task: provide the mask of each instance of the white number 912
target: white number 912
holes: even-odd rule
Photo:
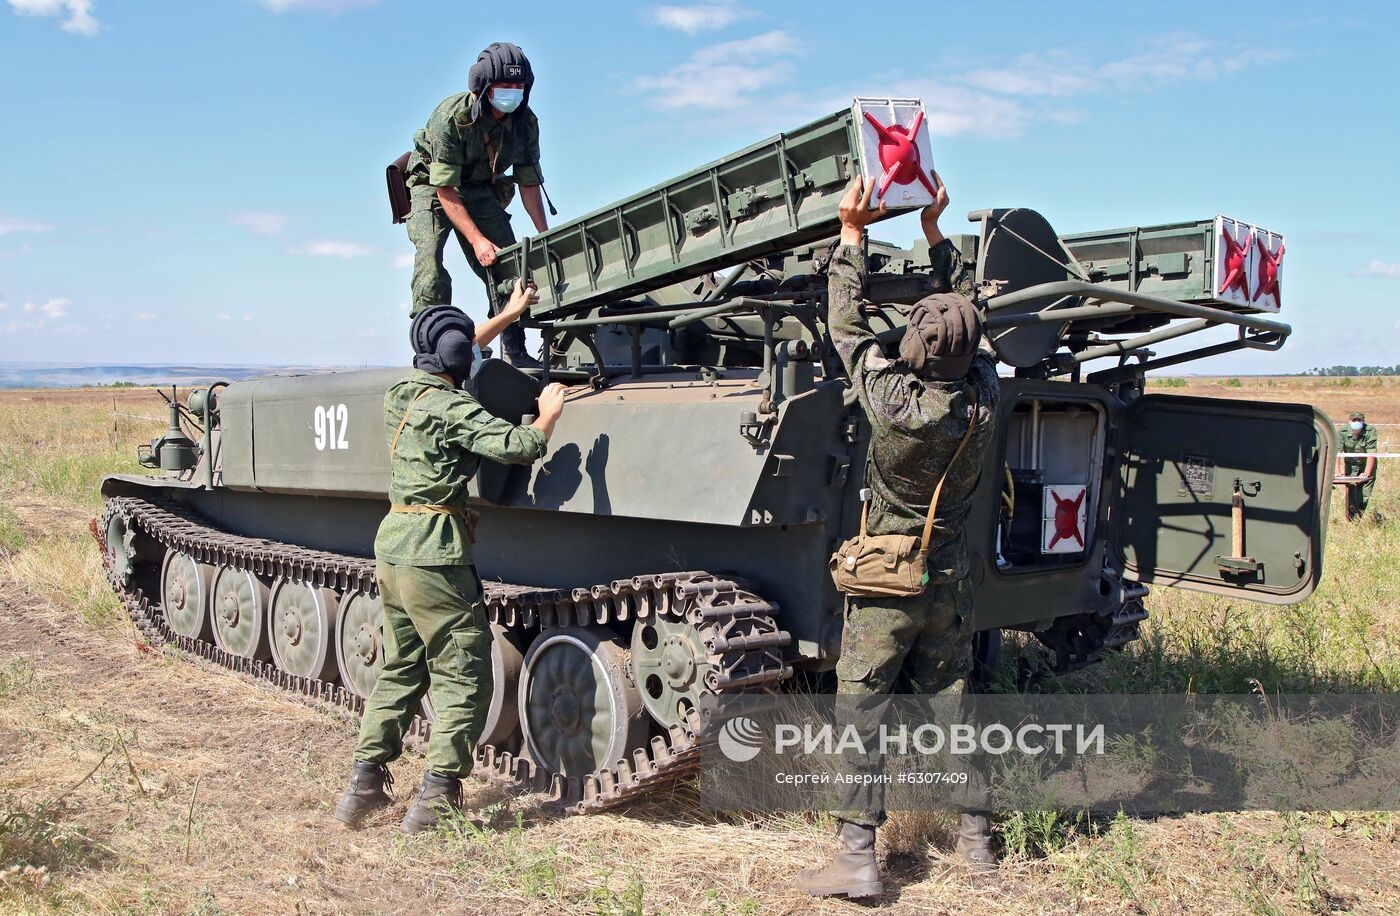
[[[348,410],[344,403],[332,405],[316,405],[313,418],[314,442],[316,450],[347,450],[346,430],[348,423]]]

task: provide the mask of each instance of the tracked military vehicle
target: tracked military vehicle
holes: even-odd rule
[[[796,670],[830,670],[840,653],[843,602],[828,576],[828,555],[858,524],[868,430],[825,335],[825,261],[837,228],[837,202],[863,155],[853,114],[837,112],[503,250],[489,288],[495,298],[527,275],[542,292],[531,321],[544,338],[545,368],[532,374],[486,359],[471,383],[483,405],[513,422],[532,414],[543,381],[573,384],[546,460],[532,469],[483,464],[469,491],[481,516],[475,554],[493,632],[494,695],[479,752],[481,767],[581,812],[603,809],[687,776],[699,762],[696,706],[707,693],[780,689]],[[1063,236],[1026,208],[971,212],[975,232],[953,238],[974,272],[990,338],[1006,369],[993,440],[967,527],[978,632],[1034,632],[1062,671],[1087,664],[1136,636],[1150,586],[1181,587],[1278,604],[1306,599],[1320,578],[1335,434],[1326,418],[1308,406],[1146,395],[1144,373],[1241,348],[1277,349],[1291,332],[1277,317],[1282,238],[1222,218]],[[382,397],[402,368],[221,383],[172,401],[170,429],[141,455],[158,476],[112,476],[102,483],[107,508],[95,525],[112,585],[149,637],[353,714],[383,665],[379,605],[371,556],[389,477]],[[896,340],[909,304],[938,288],[926,246],[869,243],[871,320]],[[1234,337],[1159,356],[1151,346],[1221,327]]]

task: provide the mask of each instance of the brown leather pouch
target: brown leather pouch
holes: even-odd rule
[[[498,176],[491,184],[492,193],[502,209],[508,208],[516,196],[516,183],[513,178],[505,176]]]
[[[405,153],[386,168],[387,188],[393,224],[405,223],[411,210],[411,198],[407,183],[407,166],[411,153]]]

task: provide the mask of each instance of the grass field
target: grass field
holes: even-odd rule
[[[150,390],[0,392],[0,912],[384,912],[388,911],[670,913],[862,912],[870,908],[835,902],[814,905],[790,886],[795,869],[820,863],[831,849],[830,824],[817,817],[740,822],[708,815],[685,793],[621,814],[559,820],[485,782],[472,781],[467,800],[493,814],[485,831],[459,825],[430,838],[407,841],[392,828],[401,805],[360,834],[343,831],[328,817],[354,741],[350,726],[236,677],[142,649],[106,586],[86,524],[99,508],[98,482],[108,472],[135,472],[134,447],[162,431],[162,403]],[[949,858],[948,821],[938,816],[896,815],[881,837],[894,912],[1195,913],[1395,912],[1400,895],[1400,818],[1391,813],[1201,815],[1092,822],[1049,811],[1005,815],[997,826],[1007,861],[995,878],[969,879]],[[1347,525],[1334,501],[1323,585],[1304,605],[1282,609],[1164,590],[1153,593],[1142,639],[1104,664],[1072,676],[1071,686],[1125,691],[1400,691],[1400,486],[1400,467],[1384,464],[1376,502],[1380,518]],[[1398,380],[1248,379],[1155,380],[1153,392],[1312,402],[1338,420],[1358,406],[1376,423],[1400,423]],[[410,756],[395,768],[401,800],[421,774],[421,760]]]

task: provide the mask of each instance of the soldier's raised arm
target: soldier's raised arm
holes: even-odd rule
[[[865,227],[888,212],[886,204],[882,202],[878,210],[871,211],[869,204],[874,184],[864,187],[862,178],[858,174],[848,188],[839,205],[839,215],[841,222],[840,243],[831,260],[828,276],[828,331],[839,356],[858,395],[864,395],[863,366],[865,354],[873,348],[878,354],[880,342],[859,310],[863,300],[866,266],[861,244]]]
[[[951,241],[943,233],[939,225],[939,219],[949,205],[949,197],[946,185],[935,170],[932,176],[937,189],[934,202],[923,209],[920,215],[922,228],[929,247],[934,276],[946,283],[946,291],[957,292],[975,301],[973,279],[968,272],[961,254]]]

